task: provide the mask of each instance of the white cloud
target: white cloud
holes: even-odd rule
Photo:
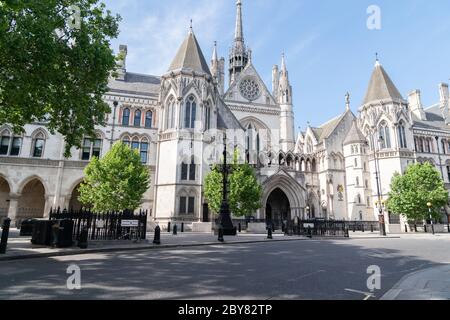
[[[214,40],[221,35],[219,28],[221,24],[221,15],[227,2],[219,1],[195,0],[173,2],[165,1],[163,5],[154,5],[154,10],[143,15],[138,12],[133,12],[133,16],[142,16],[138,21],[127,21],[125,16],[121,24],[121,33],[118,42],[128,45],[127,70],[135,72],[158,75],[166,71],[188,31],[190,18],[193,20],[193,29],[199,41],[206,59],[209,60]],[[130,10],[137,11],[150,6],[137,0],[121,0],[113,7],[120,13],[119,7],[129,15]]]

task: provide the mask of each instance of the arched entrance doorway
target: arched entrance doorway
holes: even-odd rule
[[[9,184],[4,178],[0,177],[0,223],[3,223],[3,221],[8,215],[9,205],[9,201],[10,189]]]
[[[80,184],[78,184],[73,190],[71,196],[71,198],[69,204],[69,208],[66,209],[77,211],[81,210],[83,206],[79,200],[78,199],[80,195],[79,190]]]
[[[276,188],[269,196],[266,205],[266,222],[269,224],[274,224],[276,228],[281,228],[282,222],[286,221],[290,219],[290,203],[288,198],[284,192],[280,188]]]
[[[18,206],[17,219],[23,220],[29,218],[43,218],[45,215],[45,189],[41,181],[37,179],[33,179],[26,184],[22,190],[21,195],[18,202]]]

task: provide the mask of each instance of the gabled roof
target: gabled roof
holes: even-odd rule
[[[201,73],[205,73],[211,75],[210,69],[206,61],[196,38],[192,30],[191,29],[188,35],[180,47],[173,61],[172,62],[168,71],[182,70],[191,71],[195,71]]]
[[[368,88],[363,104],[367,104],[373,101],[384,100],[404,100],[400,93],[381,64],[377,61],[376,65],[371,77]]]
[[[450,131],[450,126],[446,124],[445,120],[440,109],[440,104],[436,104],[424,110],[425,114],[426,120],[421,120],[416,117],[413,113],[412,115],[413,123],[413,127],[419,129],[425,129],[437,130]]]
[[[366,139],[362,132],[359,129],[357,125],[356,119],[355,119],[352,124],[352,126],[347,135],[343,143],[343,145],[348,145],[348,144],[364,142],[366,141]]]
[[[339,116],[329,121],[321,126],[317,128],[311,128],[311,129],[316,137],[316,138],[319,144],[320,143],[325,139],[329,137],[335,130],[344,118],[348,112],[352,112],[348,110]]]

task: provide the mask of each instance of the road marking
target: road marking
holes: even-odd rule
[[[358,290],[350,289],[346,288],[345,291],[348,291],[354,293],[358,293],[366,296],[365,297],[363,300],[369,300],[371,298],[375,298],[376,296],[372,293],[362,291]]]

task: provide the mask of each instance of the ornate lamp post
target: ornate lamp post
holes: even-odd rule
[[[307,218],[309,221],[310,217],[310,207],[308,206],[304,209],[306,209]]]
[[[385,236],[386,236],[385,221],[383,210],[383,202],[381,192],[381,184],[380,179],[379,164],[377,152],[375,147],[375,143],[372,143],[374,152],[375,166],[375,173],[376,177],[377,191],[378,201],[375,202],[378,206],[379,213],[380,235]],[[381,136],[378,140],[379,145],[381,145],[381,142],[385,140]],[[373,140],[373,135],[372,137],[372,142]]]
[[[427,204],[429,211],[430,220],[431,224],[432,232],[433,236],[435,234],[434,227],[433,219],[432,214],[432,204],[433,203],[429,202]]]
[[[223,242],[223,235],[236,236],[236,227],[235,229],[232,222],[231,215],[228,200],[228,176],[230,169],[229,165],[227,165],[227,152],[226,135],[224,132],[224,137],[223,141],[224,147],[223,158],[224,156],[224,162],[222,166],[221,165],[221,169],[223,176],[223,195],[218,222],[219,226],[219,241]]]

